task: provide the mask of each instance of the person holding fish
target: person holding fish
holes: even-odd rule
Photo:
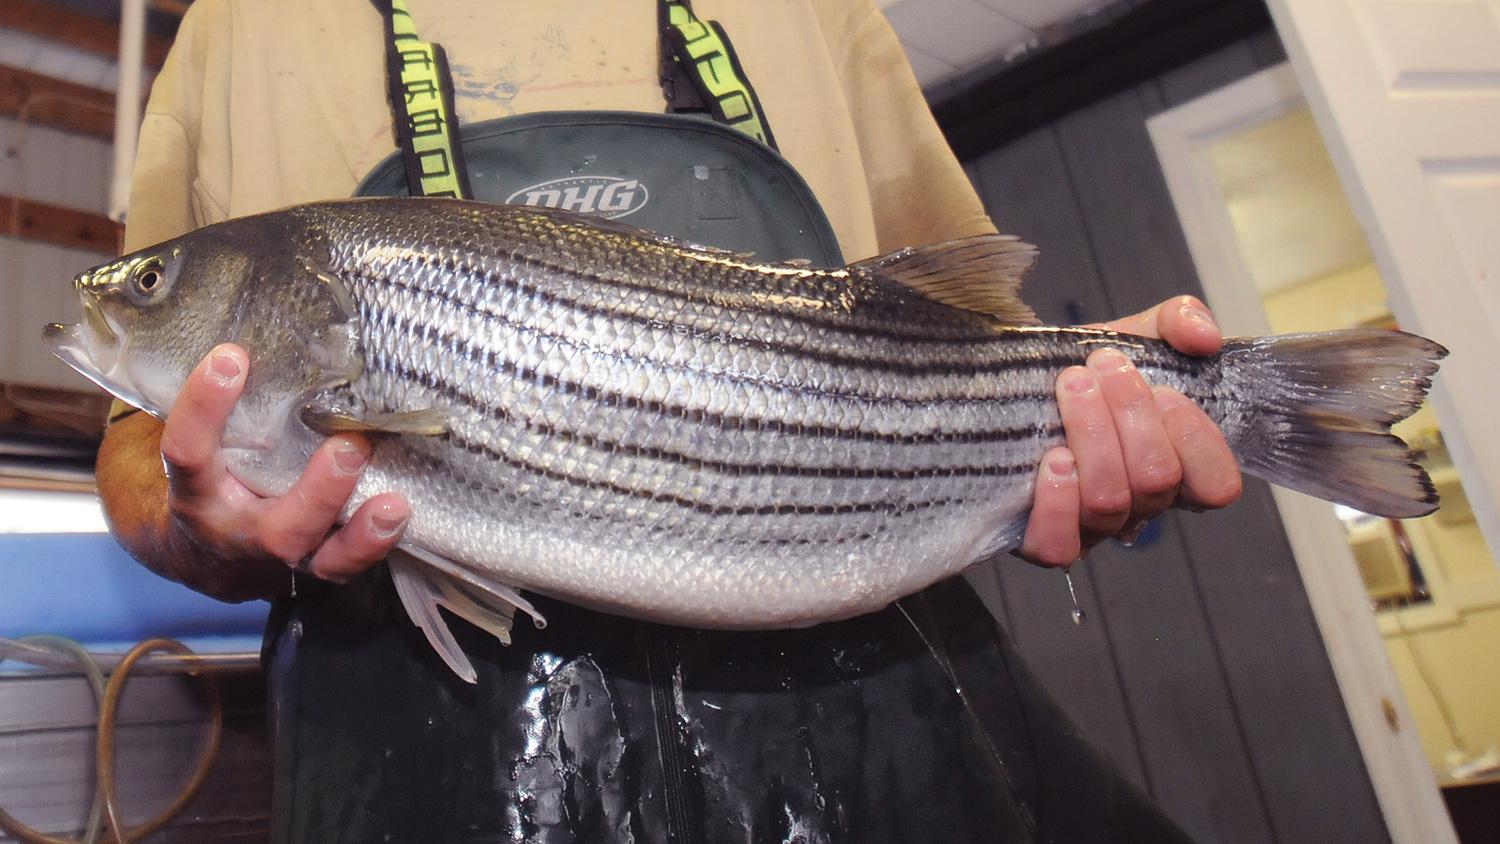
[[[277,759],[275,840],[898,841],[1187,840],[1125,783],[1109,775],[1038,688],[961,579],[947,580],[874,612],[796,629],[733,631],[663,624],[648,612],[599,612],[540,594],[515,595],[548,626],[502,624],[513,644],[496,642],[489,593],[454,585],[398,547],[421,512],[399,491],[356,492],[387,442],[432,438],[412,417],[334,409],[307,423],[321,439],[279,496],[259,494],[238,475],[224,445],[241,395],[255,388],[266,353],[222,343],[193,368],[164,418],[124,411],[111,423],[99,456],[98,483],[113,527],[125,548],[156,572],[220,599],[275,601],[267,648]],[[583,212],[786,267],[840,267],[851,257],[995,233],[933,121],[891,29],[868,0],[794,0],[783,4],[573,2],[540,4],[419,0],[403,3],[198,0],[188,13],[147,108],[127,231],[132,250],[223,220],[358,194],[420,193],[549,206],[565,227]],[[1215,423],[1177,389],[1149,386],[1124,353],[1105,345],[1056,377],[1054,392],[1067,443],[1043,454],[1017,555],[1041,565],[1070,565],[1107,537],[1129,538],[1168,507],[1222,508],[1239,496],[1240,471]],[[1184,296],[1107,327],[1164,341],[1187,355],[1212,355],[1224,342],[1207,308]],[[169,276],[164,264],[130,269],[144,296]],[[438,605],[478,626],[444,620]]]

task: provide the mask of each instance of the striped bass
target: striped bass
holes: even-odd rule
[[[46,340],[61,358],[121,398],[163,419],[190,371],[215,345],[232,340],[250,354],[248,383],[222,438],[230,472],[261,495],[283,495],[330,431],[369,431],[375,450],[345,516],[374,493],[400,491],[413,511],[391,570],[407,610],[458,673],[474,675],[435,609],[440,604],[505,638],[528,589],[597,609],[668,623],[733,630],[801,626],[871,612],[1022,541],[1040,457],[1065,440],[1053,394],[1057,375],[1102,345],[1122,349],[1150,382],[1173,385],[1209,412],[1248,474],[1379,515],[1401,518],[1431,513],[1437,500],[1430,480],[1389,426],[1416,410],[1446,349],[1414,334],[1370,330],[1228,341],[1216,357],[1184,357],[1161,341],[1098,330],[1043,327],[1015,293],[1036,252],[1014,238],[992,235],[907,250],[833,269],[765,263],[569,213],[448,200],[367,199],[307,205],[210,226],[79,275],[82,325],[47,327]]]

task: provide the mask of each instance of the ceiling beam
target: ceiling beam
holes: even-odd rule
[[[24,239],[95,252],[109,256],[119,255],[122,239],[122,226],[102,214],[66,208],[0,194],[0,235],[14,235]]]
[[[100,390],[70,390],[13,382],[0,384],[0,487],[94,491],[88,473],[92,468],[112,397]]]
[[[120,35],[118,26],[111,22],[39,0],[5,0],[0,5],[0,27],[12,29],[112,59],[117,59]],[[147,35],[145,47],[145,62],[152,67],[160,67],[171,44],[170,39],[155,35]]]
[[[1083,107],[1141,83],[1272,26],[1264,0],[1146,0],[1112,22],[1034,55],[1000,67],[996,72],[966,86],[963,90],[934,104],[933,113],[960,160],[973,159]]]
[[[149,4],[151,7],[170,15],[180,18],[185,15],[190,5],[191,0],[150,0]]]
[[[112,140],[114,128],[115,97],[113,93],[21,69],[0,65],[0,114],[17,118],[24,122]]]

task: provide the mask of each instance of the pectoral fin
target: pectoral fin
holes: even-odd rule
[[[358,417],[346,411],[326,409],[308,405],[301,412],[302,421],[310,428],[324,435],[340,433],[359,433],[369,435],[391,435],[410,434],[424,436],[439,436],[449,431],[447,413],[435,408],[374,414]]]

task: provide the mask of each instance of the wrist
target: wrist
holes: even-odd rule
[[[168,513],[156,549],[155,561],[149,561],[141,555],[132,554],[158,574],[217,600],[234,603],[260,599],[271,600],[287,592],[291,587],[292,570],[284,563],[268,555],[227,553],[215,544],[204,541],[178,518]]]

